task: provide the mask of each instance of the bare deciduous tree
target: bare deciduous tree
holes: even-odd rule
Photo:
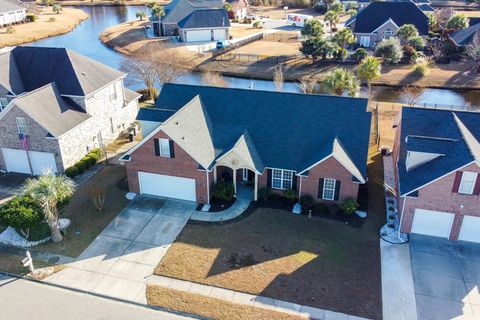
[[[284,76],[281,65],[276,65],[273,75],[273,78],[275,86],[275,90],[278,92],[284,91],[283,90],[284,80]]]
[[[413,107],[418,101],[423,91],[424,90],[420,87],[412,85],[407,86],[403,87],[401,95],[402,99],[406,101],[406,102],[409,107]]]
[[[138,83],[143,83],[148,89],[150,98],[154,100],[155,82],[162,84],[176,81],[179,77],[185,73],[189,65],[189,60],[173,48],[168,48],[162,43],[151,43],[143,46],[129,57],[124,57],[120,65],[121,70],[130,75],[130,81]]]
[[[439,9],[435,10],[435,14],[438,26],[445,26],[445,25],[447,22],[455,12],[453,9],[454,8],[441,8],[443,9]]]
[[[302,77],[298,85],[302,92],[306,94],[310,94],[313,93],[314,90],[317,83],[317,81],[315,78],[311,77],[310,78],[306,77]]]
[[[480,44],[479,37],[477,34],[471,44],[466,47],[465,53],[468,57],[472,59],[472,67],[471,72],[473,75],[477,75],[479,70],[480,64]]]
[[[210,86],[221,87],[225,87],[227,86],[226,82],[223,77],[219,72],[210,71],[206,70],[208,71],[203,71],[201,72],[201,76],[203,84]]]

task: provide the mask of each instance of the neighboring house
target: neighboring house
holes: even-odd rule
[[[293,189],[299,195],[311,195],[315,200],[329,203],[340,202],[348,198],[357,198],[359,185],[367,182],[366,167],[370,131],[371,115],[367,110],[367,99],[276,92],[186,85],[165,84],[156,103],[157,112],[139,113],[141,123],[150,123],[149,132],[140,143],[126,153],[121,159],[125,161],[130,191],[134,192],[181,199],[207,204],[212,196],[212,187],[215,182],[223,179],[233,181],[236,193],[238,183],[252,184],[252,199],[257,200],[259,189],[269,187],[279,191]],[[154,121],[158,126],[152,130]]]
[[[248,14],[248,10],[249,4],[248,0],[226,0],[226,2],[230,3],[232,7],[232,9],[229,13],[229,18],[234,19],[241,19],[245,18]]]
[[[134,122],[138,109],[139,94],[124,87],[123,81],[125,74],[70,50],[62,48],[17,47],[0,55],[0,101],[2,108],[0,115],[0,167],[1,171],[41,174],[44,169],[50,169],[56,173],[61,173],[68,167],[73,165],[92,149],[99,147],[116,138]]]
[[[425,14],[434,13],[435,11],[435,9],[430,6],[430,5],[426,3],[421,3],[423,4],[418,4],[418,6]]]
[[[415,25],[421,35],[424,36],[428,35],[428,28],[429,18],[413,1],[391,2],[393,1],[386,2],[380,1],[370,3],[366,8],[359,12],[354,16],[347,20],[345,26],[351,28],[356,37],[357,42],[360,46],[367,47],[373,46],[382,39],[394,36],[400,27],[405,24],[411,24]]]
[[[162,36],[179,36],[181,40],[186,42],[203,41],[220,41],[228,39],[228,32],[230,25],[227,13],[222,0],[174,0],[165,7],[165,15],[159,18],[153,18],[152,22],[155,33]]]
[[[36,0],[17,0],[27,9],[27,13],[31,13],[38,14],[38,8]]]
[[[449,111],[403,107],[396,131],[393,152],[398,198],[401,227],[401,231],[407,233],[416,233],[447,238],[453,240],[462,240],[480,242],[480,126],[480,113]]]
[[[6,26],[18,23],[24,23],[26,16],[26,7],[22,5],[22,3],[18,1],[14,0],[0,0],[0,27]]]
[[[477,23],[466,28],[450,33],[448,36],[450,40],[457,48],[460,47],[464,47],[471,44],[476,40],[477,42],[479,41],[479,37],[480,23]]]

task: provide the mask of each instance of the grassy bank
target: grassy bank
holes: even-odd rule
[[[42,10],[35,22],[13,25],[14,33],[7,34],[5,28],[0,28],[0,48],[7,46],[14,46],[66,33],[73,29],[82,21],[88,18],[88,16],[83,10],[72,8],[63,8],[63,10],[60,14],[56,14],[53,12],[51,7]]]
[[[74,0],[70,1],[69,0],[65,1],[61,1],[62,5],[75,6],[138,6],[145,5],[153,1],[154,1],[160,4],[166,4],[170,1],[154,0]]]

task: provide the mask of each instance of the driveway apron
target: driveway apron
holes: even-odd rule
[[[145,290],[147,280],[153,273],[155,267],[186,224],[196,208],[196,204],[192,202],[180,201],[145,196],[141,195],[135,198],[103,231],[77,259],[64,270],[47,278],[46,281],[78,289],[141,303],[145,303]]]

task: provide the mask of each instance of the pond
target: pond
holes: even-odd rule
[[[99,39],[100,33],[107,28],[127,21],[136,19],[135,14],[138,10],[149,11],[145,6],[85,6],[79,8],[85,11],[90,17],[72,31],[66,34],[40,40],[27,44],[33,46],[64,47],[69,48],[91,58],[106,64],[114,68],[119,68],[121,60],[121,55],[105,46]],[[467,91],[438,89],[425,89],[416,102],[421,104],[426,103],[432,106],[436,105],[446,107],[450,106],[467,108],[480,105],[480,90],[474,90]],[[244,79],[244,78],[224,77],[229,87],[244,88],[254,88],[260,90],[274,90],[274,85],[272,81]],[[373,92],[373,98],[378,101],[393,102],[407,102],[402,98],[401,89],[388,87],[374,87]],[[201,80],[198,74],[191,73],[182,77],[178,82],[192,84],[200,84]],[[284,92],[299,92],[300,90],[296,83],[284,83]],[[366,96],[366,92],[364,88],[359,95]],[[319,88],[316,93],[328,93]],[[134,90],[138,87],[130,85]]]

